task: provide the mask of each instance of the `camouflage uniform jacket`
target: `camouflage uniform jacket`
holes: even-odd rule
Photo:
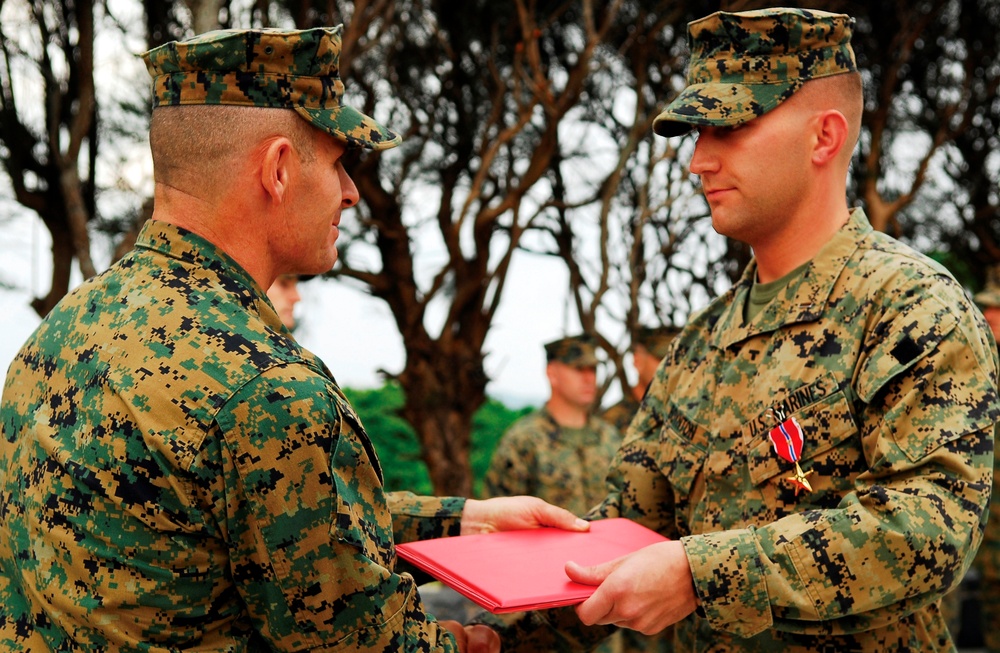
[[[325,365],[291,339],[260,288],[234,261],[197,235],[160,222],[149,222],[130,255],[65,298],[42,323],[11,364],[3,393],[0,450],[0,649],[7,651],[245,651],[251,638],[279,651],[455,651],[454,639],[424,612],[411,576],[394,573],[394,532],[377,458],[358,419]],[[412,538],[456,534],[464,501],[389,497],[405,518],[397,522],[396,538]]]
[[[700,604],[698,610],[676,626],[674,651],[945,651],[954,649],[936,601],[965,574],[982,536],[991,482],[994,423],[998,420],[998,364],[984,323],[959,286],[942,268],[871,228],[862,211],[854,211],[848,224],[825,246],[809,267],[748,325],[741,317],[757,269],[752,262],[737,285],[692,319],[666,356],[613,464],[609,482],[614,487],[593,517],[626,516],[683,542]],[[553,630],[542,621],[562,623],[563,635],[581,637],[584,630],[568,611],[552,611],[505,627],[505,642],[521,641],[520,650],[559,650]],[[814,491],[798,493],[787,480],[795,468],[776,454],[767,434],[775,425],[773,410],[795,418],[804,432],[801,465]]]
[[[591,417],[584,428],[562,428],[544,407],[523,417],[508,428],[493,455],[484,485],[487,496],[533,495],[581,516],[600,502],[607,493],[606,478],[609,465],[621,441],[621,436],[611,425],[596,417]]]

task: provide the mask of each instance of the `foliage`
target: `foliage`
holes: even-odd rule
[[[383,469],[386,489],[390,491],[408,490],[418,494],[433,494],[433,489],[426,465],[421,458],[420,446],[413,428],[397,414],[404,403],[403,391],[398,383],[389,382],[378,389],[344,388],[345,394],[360,417],[365,428],[374,445]],[[497,443],[504,432],[512,422],[530,412],[530,407],[515,410],[494,399],[490,399],[474,413],[471,440],[471,462],[474,496],[480,496],[482,481]]]

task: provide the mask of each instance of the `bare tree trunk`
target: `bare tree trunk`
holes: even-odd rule
[[[71,272],[75,249],[72,239],[68,231],[64,229],[57,229],[50,226],[49,231],[52,238],[52,273],[49,292],[43,297],[37,297],[31,300],[31,308],[41,317],[46,316],[69,290]]]
[[[195,33],[198,34],[217,29],[219,25],[219,15],[223,0],[184,0],[185,3],[192,15],[192,28]]]
[[[486,378],[478,348],[454,340],[452,350],[443,352],[428,339],[421,347],[408,343],[406,364],[398,379],[405,392],[405,402],[400,412],[402,417],[414,427],[422,446],[422,454],[436,494],[472,497],[472,479],[469,473],[470,464],[469,441],[474,413],[485,401]]]

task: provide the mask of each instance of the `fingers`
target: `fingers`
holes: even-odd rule
[[[467,638],[467,653],[499,653],[501,649],[501,641],[498,633],[488,626],[480,624],[465,627]]]
[[[461,522],[461,534],[463,535],[510,530],[535,528],[547,526],[576,531],[589,531],[589,522],[579,518],[569,511],[549,504],[535,497],[519,496],[496,498],[485,500],[466,500]]]
[[[442,620],[438,622],[455,637],[458,648],[462,653],[499,653],[501,649],[501,641],[498,633],[485,625],[479,624],[463,627],[459,622],[451,620]]]
[[[603,625],[612,624],[615,622],[610,617],[614,604],[614,600],[610,592],[603,592],[599,589],[588,599],[582,603],[576,606],[575,611],[581,622],[587,625]]]
[[[590,523],[582,519],[565,509],[546,503],[542,503],[539,508],[539,513],[537,517],[539,525],[553,527],[573,531],[587,531],[590,527]]]

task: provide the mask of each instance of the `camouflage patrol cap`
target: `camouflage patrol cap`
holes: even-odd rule
[[[694,126],[735,126],[749,121],[774,109],[809,80],[857,71],[856,62],[850,43],[854,19],[844,14],[789,8],[772,8],[738,13],[717,12],[687,25],[690,56],[687,77],[688,86],[653,121],[653,131],[662,136],[676,136],[687,132]]]
[[[596,347],[592,337],[584,335],[566,337],[544,344],[547,362],[561,362],[573,367],[583,368],[596,366],[599,362],[596,353]]]
[[[643,327],[639,329],[632,341],[633,347],[637,346],[641,346],[654,356],[662,359],[665,355],[670,344],[679,332],[679,328],[672,326],[662,326],[658,327]]]
[[[292,109],[313,125],[349,145],[376,150],[384,150],[398,145],[401,139],[398,135],[368,116],[341,103],[344,93],[344,85],[339,74],[342,26],[289,31],[269,29],[210,31],[187,40],[170,42],[144,53],[143,57],[153,79],[153,108],[180,105],[232,105]]]

